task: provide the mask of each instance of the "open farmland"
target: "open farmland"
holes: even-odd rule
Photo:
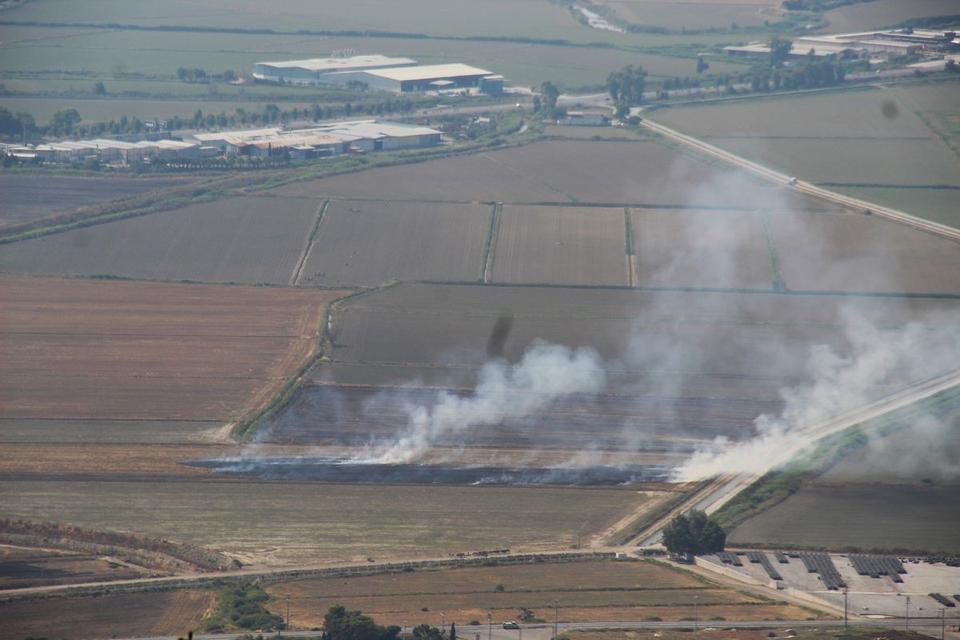
[[[701,287],[768,289],[772,288],[774,276],[763,230],[763,213],[750,212],[630,209],[635,273],[634,279],[639,286],[652,287]]]
[[[825,17],[829,22],[829,31],[841,33],[892,26],[910,19],[939,16],[956,15],[958,9],[952,0],[912,0],[907,3],[896,0],[875,0],[871,2],[856,3],[826,12]]]
[[[661,205],[717,207],[743,207],[746,189],[750,190],[749,202],[776,202],[783,207],[825,209],[823,202],[801,198],[662,143],[650,141],[551,140],[517,147],[372,170],[284,186],[273,191],[278,195],[362,199],[456,202],[499,202],[507,204],[582,203],[657,207]],[[736,182],[737,189],[723,188],[723,182]]]
[[[330,484],[224,481],[139,482],[135,481],[6,480],[0,483],[0,515],[44,522],[53,520],[96,529],[135,531],[212,548],[258,566],[295,566],[310,563],[378,560],[418,557],[445,557],[448,553],[497,548],[537,550],[573,547],[578,538],[602,530],[649,499],[644,493],[624,488],[554,488]],[[452,523],[456,526],[437,526],[437,522]]]
[[[72,211],[80,207],[114,200],[191,182],[191,178],[175,177],[148,177],[133,178],[124,176],[94,177],[18,173],[0,175],[0,190],[3,194],[4,202],[0,214],[0,229],[8,225],[29,222],[56,214]]]
[[[578,285],[626,285],[630,283],[624,236],[625,222],[623,209],[607,208],[504,206],[500,215],[494,253],[493,282],[505,283],[569,284]]]
[[[104,275],[138,279],[285,284],[290,283],[323,201],[304,199],[267,200],[248,197],[227,199],[83,228],[0,246],[0,269],[11,272],[54,275]]]
[[[0,281],[4,303],[0,316],[0,350],[6,373],[0,391],[0,418],[5,423],[48,425],[78,421],[177,421],[206,422],[209,429],[235,419],[267,402],[314,350],[326,303],[339,294],[335,292],[71,280],[5,276]]]
[[[481,567],[345,578],[310,579],[283,583],[268,588],[278,606],[289,597],[292,617],[300,628],[320,624],[324,612],[335,604],[342,604],[349,609],[359,609],[375,618],[378,623],[412,626],[422,623],[435,624],[436,613],[443,610],[447,621],[461,625],[476,619],[486,624],[488,610],[494,622],[516,618],[519,607],[531,609],[539,617],[552,619],[554,604],[559,607],[559,621],[638,620],[654,615],[669,620],[688,615],[695,597],[702,615],[727,615],[736,610],[736,617],[789,616],[810,616],[811,612],[771,603],[709,583],[692,574],[649,562],[580,561],[572,563]]]
[[[81,640],[118,636],[160,635],[178,636],[198,627],[204,616],[216,603],[216,592],[200,590],[178,590],[180,591],[113,594],[59,599],[53,602],[43,599],[0,603],[0,615],[4,623],[0,628],[0,639],[5,640],[21,640],[27,636],[66,638]]]
[[[403,202],[332,201],[325,212],[310,249],[298,284],[334,286],[377,286],[392,280],[434,280],[475,281],[481,278],[484,248],[491,219],[491,206],[445,203]]]
[[[960,166],[955,122],[960,102],[960,82],[946,82],[828,92],[804,96],[776,96],[735,102],[674,108],[657,112],[653,118],[680,131],[701,138],[724,149],[798,177],[947,224],[960,225],[954,195],[960,186]],[[878,4],[873,2],[854,6],[869,7]],[[782,117],[788,109],[792,117]]]
[[[955,508],[958,485],[888,485],[843,483],[845,484],[814,484],[803,488],[783,502],[739,525],[732,534],[730,542],[743,545],[759,544],[813,548],[875,550],[903,550],[909,552],[960,553],[960,542],[956,535],[960,525],[960,514]]]
[[[844,215],[786,212],[769,217],[770,235],[777,251],[781,272],[788,288],[796,290],[820,290],[929,293],[960,293],[960,244],[951,240],[925,233],[885,220],[857,214]]]
[[[441,388],[457,394],[474,387],[477,371],[487,359],[487,341],[499,316],[513,316],[512,330],[503,345],[503,357],[515,362],[538,339],[565,345],[594,347],[604,360],[608,381],[605,393],[590,397],[573,396],[544,410],[540,415],[466,431],[460,439],[471,447],[530,450],[544,448],[575,452],[687,450],[698,442],[721,435],[737,439],[753,433],[753,419],[763,413],[778,414],[782,404],[781,390],[804,382],[811,347],[823,344],[842,354],[848,349],[845,312],[855,310],[882,326],[896,326],[933,312],[948,313],[957,306],[953,300],[754,294],[661,292],[618,290],[405,284],[353,299],[340,306],[333,319],[333,350],[311,373],[313,383],[300,390],[288,405],[259,426],[264,440],[277,443],[355,446],[392,439],[409,420],[405,405],[430,407]]]
[[[595,4],[610,10],[619,18],[629,23],[646,26],[657,26],[678,30],[725,29],[735,25],[741,27],[749,27],[762,25],[766,22],[774,23],[780,21],[781,15],[776,10],[779,4],[773,0],[719,0],[683,1],[633,0],[594,0]]]
[[[118,580],[136,578],[148,574],[142,568],[99,556],[61,551],[52,551],[0,545],[0,590],[55,584],[68,584],[109,580]]]

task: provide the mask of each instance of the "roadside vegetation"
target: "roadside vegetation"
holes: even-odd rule
[[[219,594],[217,607],[214,613],[204,621],[201,629],[205,632],[221,632],[231,630],[280,631],[286,627],[282,617],[267,610],[264,605],[270,600],[270,596],[257,584],[248,584],[239,587],[223,589]]]

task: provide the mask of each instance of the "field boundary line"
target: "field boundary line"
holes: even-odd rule
[[[502,216],[503,202],[493,203],[484,252],[480,282],[484,284],[490,284],[491,280],[498,239],[500,223]]]
[[[758,215],[765,247],[769,260],[772,274],[772,281],[771,285],[774,291],[779,292],[786,292],[788,288],[782,274],[779,255],[770,233],[768,217],[768,213],[764,211],[757,211]]]
[[[625,235],[625,249],[627,265],[628,284],[631,288],[635,287],[639,275],[636,271],[635,249],[633,239],[633,224],[631,211],[629,207],[624,207]]]
[[[323,200],[317,209],[315,216],[315,221],[310,233],[308,235],[301,255],[290,277],[289,282],[290,286],[299,286],[303,271],[311,253],[315,243],[315,239],[318,234],[320,225],[330,204],[330,200]]]
[[[866,213],[873,214],[910,227],[960,243],[960,229],[927,220],[902,211],[831,191],[772,169],[670,128],[644,118],[641,125],[674,141],[685,145],[697,151],[745,170],[766,181],[795,191],[807,195]]]

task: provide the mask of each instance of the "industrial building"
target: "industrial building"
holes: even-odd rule
[[[304,159],[335,156],[344,153],[359,153],[386,150],[435,146],[441,144],[441,132],[427,127],[369,120],[333,122],[302,129],[285,130],[280,128],[229,131],[214,133],[196,134],[195,139],[199,144],[216,146],[222,154],[267,157],[284,154],[294,159]]]
[[[376,54],[358,56],[255,63],[253,78],[262,81],[309,85],[348,86],[354,84],[364,85],[372,89],[398,93],[436,91],[440,92],[476,89],[496,96],[503,92],[504,78],[489,71],[461,63],[429,65],[419,65],[411,58],[391,57]]]
[[[483,79],[494,75],[492,72],[460,63],[429,65],[396,68],[368,70],[350,74],[373,89],[396,92],[397,93],[453,90],[469,88],[479,88]]]
[[[939,31],[915,29],[895,29],[852,33],[809,36],[798,38],[792,42],[790,55],[794,57],[813,55],[817,57],[834,56],[843,58],[870,57],[874,55],[897,56],[920,54],[937,55],[960,48],[960,42],[955,31]],[[753,56],[768,56],[771,50],[767,43],[755,42],[747,45],[724,47],[724,51],[730,55]]]
[[[34,160],[47,163],[66,164],[84,161],[93,158],[108,164],[132,164],[150,159],[167,160],[193,160],[210,154],[210,148],[205,149],[198,141],[183,141],[166,139],[134,142],[106,139],[64,141],[33,145],[5,146],[4,153],[23,160]]]
[[[346,85],[349,80],[349,73],[372,69],[384,69],[417,65],[413,59],[375,54],[349,57],[337,57],[271,62],[257,62],[254,67],[253,78],[263,81],[308,85],[330,84],[335,85]]]

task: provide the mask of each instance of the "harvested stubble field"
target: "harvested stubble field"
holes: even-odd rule
[[[787,637],[802,640],[926,640],[930,635],[910,631],[906,632],[885,628],[853,628],[846,630],[835,627],[800,627],[784,623],[781,627],[761,629],[733,629],[724,627],[723,622],[706,618],[701,623],[702,628],[697,632],[696,637],[708,640],[769,640],[771,632],[777,637]],[[655,638],[661,640],[690,640],[692,631],[688,629],[671,629],[616,631],[569,631],[561,634],[561,640],[651,640]]]
[[[619,18],[629,23],[646,26],[656,26],[679,30],[716,29],[727,29],[734,25],[741,27],[760,26],[767,22],[774,23],[780,21],[781,16],[777,10],[779,4],[772,0],[708,0],[694,1],[684,0],[680,2],[673,0],[594,0],[594,3],[611,11]]]
[[[739,525],[730,536],[730,542],[742,545],[759,544],[813,548],[876,550],[902,550],[955,554],[960,553],[960,538],[956,535],[960,527],[960,512],[956,508],[957,485],[924,485],[829,483],[821,482],[804,487],[781,503]]]
[[[243,75],[263,59],[304,59],[350,48],[415,59],[424,64],[464,62],[506,75],[516,86],[538,86],[545,80],[562,81],[565,87],[601,86],[610,70],[637,63],[654,76],[672,77],[694,75],[695,60],[609,47],[573,47],[541,43],[418,38],[251,33],[206,33],[201,37],[190,31],[155,32],[118,29],[69,29],[3,25],[0,29],[4,36],[0,49],[0,72],[9,74],[4,83],[9,90],[38,94],[55,91],[76,93],[69,105],[78,109],[85,121],[97,121],[128,109],[127,115],[162,116],[191,115],[190,106],[214,113],[232,113],[238,102],[249,111],[261,111],[265,103],[282,101],[297,103],[324,102],[328,93],[312,88],[269,85],[189,84],[176,80],[176,68],[201,66],[208,70],[233,69]],[[52,97],[19,99],[19,105],[39,105],[38,119],[45,122],[55,105]],[[711,61],[711,73],[735,72],[745,67],[735,61]],[[103,79],[109,95],[95,97],[90,90],[97,79]],[[649,34],[643,40],[670,45],[679,38]],[[117,73],[117,51],[123,51],[128,75]],[[719,41],[717,34],[697,37],[697,43]],[[311,28],[327,28],[328,15]]]
[[[141,177],[135,178],[124,176],[90,177],[19,173],[0,174],[0,191],[5,199],[0,210],[0,230],[9,225],[29,222],[60,213],[72,211],[82,206],[100,203],[174,186],[188,184],[192,179],[181,177]]]
[[[365,199],[464,202],[498,202],[518,204],[561,203],[608,203],[614,205],[632,204],[740,207],[743,202],[743,193],[713,188],[719,183],[731,178],[735,173],[656,142],[635,141],[552,140],[503,150],[486,152],[414,164],[372,170],[281,187],[274,192],[280,195]],[[781,197],[779,191],[744,177],[747,184],[755,186],[758,196]],[[796,199],[792,203],[802,207],[812,203]]]
[[[608,376],[606,395],[566,400],[545,411],[541,419],[516,420],[466,433],[465,438],[475,447],[493,446],[526,449],[544,446],[576,451],[591,441],[618,451],[685,447],[720,434],[739,439],[753,432],[753,419],[762,413],[778,413],[782,404],[781,390],[805,381],[805,364],[813,345],[829,345],[842,354],[847,351],[843,310],[854,310],[884,326],[899,326],[928,312],[956,310],[956,300],[914,299],[756,294],[661,292],[618,290],[405,284],[349,300],[338,309],[333,322],[334,345],[328,359],[310,373],[314,383],[299,391],[289,405],[260,426],[266,439],[281,443],[356,445],[368,442],[369,434],[386,439],[407,423],[404,402],[428,405],[435,400],[437,388],[470,390],[478,369],[486,360],[486,345],[497,318],[504,314],[514,317],[512,330],[504,345],[504,357],[515,362],[536,339],[572,346],[591,346],[604,358]]]
[[[290,598],[291,617],[301,628],[318,624],[329,607],[337,603],[372,615],[378,623],[414,626],[420,623],[436,624],[437,613],[443,611],[447,621],[463,624],[476,620],[486,623],[488,610],[494,622],[518,618],[517,609],[526,607],[539,617],[552,619],[554,603],[558,604],[560,621],[637,620],[654,615],[670,621],[687,615],[695,597],[703,615],[725,615],[755,618],[763,616],[806,617],[811,613],[793,607],[766,603],[733,590],[712,585],[689,573],[649,562],[584,561],[564,564],[542,563],[531,566],[497,566],[381,575],[365,577],[303,580],[279,584],[268,588],[278,608]]]
[[[494,252],[493,281],[501,283],[566,284],[579,285],[626,285],[630,283],[625,237],[625,214],[623,208],[601,208],[504,206],[500,215]]]
[[[379,560],[418,557],[445,557],[450,553],[499,548],[539,550],[570,546],[612,524],[650,499],[647,494],[624,488],[553,488],[402,485],[364,485],[228,481],[134,482],[120,480],[101,482],[60,480],[52,481],[13,480],[0,482],[0,515],[43,522],[54,520],[95,529],[129,531],[158,536],[176,542],[183,541],[221,551],[255,566],[300,566],[325,562],[364,562],[369,556]]]
[[[131,637],[145,635],[178,636],[197,628],[205,615],[217,604],[215,591],[193,590],[166,591],[67,598],[51,601],[42,599],[9,602],[0,604],[0,615],[4,623],[0,628],[0,640],[21,640],[26,636],[65,638],[75,640],[110,637]]]
[[[265,405],[314,351],[326,303],[340,295],[336,292],[3,276],[0,280],[0,296],[5,301],[0,314],[0,357],[7,373],[0,388],[0,415],[8,425],[22,420],[39,428],[65,421],[208,421],[208,427],[216,427]]]
[[[22,588],[46,585],[57,585],[137,578],[149,574],[146,570],[109,558],[99,556],[61,551],[52,551],[0,545],[0,590]],[[2,605],[0,605],[0,615],[2,615]]]
[[[660,287],[698,287],[768,289],[773,286],[774,275],[769,252],[764,236],[762,214],[754,212],[631,209],[632,245],[636,272],[634,279],[639,286]]]
[[[348,201],[330,201],[311,246],[298,284],[334,286],[378,286],[394,280],[433,280],[476,281],[480,279],[483,267],[483,255],[492,213],[489,205],[418,202]]]
[[[769,216],[769,232],[779,258],[779,268],[788,288],[796,290],[814,290],[959,294],[960,290],[960,243],[878,218],[859,214],[819,214],[804,212],[785,212]]]
[[[960,82],[946,82],[826,92],[813,95],[775,96],[736,102],[673,108],[657,112],[653,119],[743,156],[807,180],[823,183],[829,187],[948,224],[960,225],[951,187],[960,187],[960,165],[957,161],[957,130],[951,123],[960,103]],[[792,113],[790,118],[782,117],[787,109]],[[873,2],[857,6],[873,6],[881,3]]]
[[[288,284],[293,276],[323,201],[307,199],[267,199],[247,197],[226,199],[68,231],[0,246],[0,269],[10,272],[52,275],[112,276],[139,279]]]
[[[870,2],[856,3],[826,12],[825,16],[829,23],[829,32],[839,33],[892,26],[910,19],[952,15],[956,15],[957,10],[956,3],[952,0],[912,0],[906,3],[898,0],[877,0]]]

